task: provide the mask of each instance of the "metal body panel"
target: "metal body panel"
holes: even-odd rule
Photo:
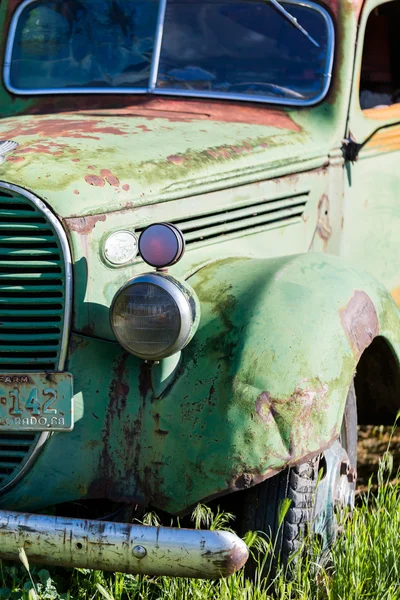
[[[156,397],[152,387],[152,367],[122,351],[118,344],[73,335],[68,366],[75,379],[75,429],[69,434],[53,434],[33,468],[13,491],[1,498],[1,506],[27,510],[38,510],[48,504],[48,497],[58,504],[79,497],[101,497],[153,506],[175,513],[183,512],[199,501],[250,486],[274,474],[288,464],[299,462],[329,446],[339,433],[346,395],[360,356],[376,336],[387,338],[398,357],[400,353],[399,311],[388,292],[375,279],[348,266],[338,258],[318,252],[267,260],[235,258],[215,262],[201,269],[189,279],[201,302],[202,315],[198,331],[192,341],[182,352],[179,372],[167,389]],[[60,461],[60,456],[69,456],[68,461]]]
[[[0,137],[17,141],[20,146],[5,159],[0,174],[10,182],[14,181],[36,191],[62,217],[81,217],[141,206],[261,180],[279,174],[291,172],[294,166],[304,169],[313,161],[326,162],[328,148],[322,134],[311,142],[310,132],[287,116],[276,122],[272,114],[270,123],[252,124],[216,121],[196,115],[171,123],[168,116],[150,118],[137,116],[132,109],[132,115],[122,116],[104,115],[97,117],[86,113],[51,116],[26,116],[1,120]]]
[[[345,175],[343,229],[340,253],[345,258],[379,278],[391,292],[397,304],[400,305],[400,253],[398,244],[400,221],[400,181],[398,171],[400,156],[400,104],[364,110],[360,109],[358,76],[356,76],[350,105],[349,122],[349,130],[356,141],[361,144],[366,143],[360,150],[357,161],[348,164]],[[361,73],[363,41],[368,19],[375,8],[384,2],[380,0],[369,0],[365,4],[360,24],[359,43],[355,60],[355,73]]]
[[[234,207],[246,206],[251,198],[253,202],[283,198],[304,197],[305,205],[302,217],[295,221],[284,219],[268,225],[226,233],[222,224],[213,238],[187,243],[186,252],[181,261],[171,269],[171,273],[179,277],[186,278],[194,271],[218,257],[240,256],[244,255],[265,258],[287,254],[306,252],[312,247],[316,250],[325,249],[335,242],[331,227],[341,219],[341,203],[332,202],[329,216],[324,215],[326,207],[324,199],[327,197],[331,170],[327,168],[317,168],[294,177],[282,177],[271,180],[204,194],[199,203],[199,195],[178,200],[102,214],[93,217],[64,219],[68,229],[75,259],[74,270],[75,291],[74,302],[74,330],[87,335],[95,335],[103,339],[114,340],[108,317],[109,308],[116,293],[130,278],[149,271],[150,267],[139,257],[126,266],[114,267],[105,261],[103,255],[104,241],[110,233],[123,228],[138,231],[150,223],[168,221],[181,226],[180,220],[198,215],[213,220],[216,212],[223,212]]]

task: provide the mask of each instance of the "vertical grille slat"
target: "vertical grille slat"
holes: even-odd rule
[[[61,240],[52,217],[48,218],[39,201],[32,200],[29,194],[15,187],[0,183],[0,372],[12,372],[57,371],[59,366],[64,326],[66,295],[65,259]],[[15,480],[36,454],[36,450],[43,441],[43,433],[17,432],[0,433],[0,490]]]

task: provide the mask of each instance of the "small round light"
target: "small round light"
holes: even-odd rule
[[[104,257],[111,263],[117,265],[121,265],[131,261],[137,256],[138,250],[138,244],[137,237],[133,232],[121,230],[110,235],[107,239],[104,246]]]
[[[139,252],[144,261],[151,266],[158,268],[164,268],[172,265],[179,261],[184,252],[185,246],[184,238],[182,232],[176,227],[168,223],[157,223],[149,226],[143,231],[139,239]]]
[[[159,360],[174,354],[186,346],[192,338],[197,327],[200,313],[197,298],[189,286],[167,275],[156,273],[148,273],[134,278],[118,291],[111,306],[111,325],[118,342],[128,351],[137,357],[149,360]]]

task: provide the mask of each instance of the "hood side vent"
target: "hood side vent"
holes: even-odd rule
[[[293,195],[269,200],[263,199],[240,207],[226,208],[204,215],[196,215],[182,219],[169,220],[170,222],[180,228],[184,234],[187,245],[225,238],[225,236],[234,237],[239,235],[256,233],[262,230],[285,226],[297,223],[301,220],[309,195],[309,190]],[[136,231],[139,235],[145,227],[137,227]]]

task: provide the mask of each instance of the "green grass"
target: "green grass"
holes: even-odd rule
[[[359,600],[400,600],[400,481],[398,475],[393,482],[391,454],[387,451],[381,461],[378,476],[378,490],[364,495],[352,518],[344,521],[342,534],[324,561],[325,567],[317,566],[318,550],[308,539],[303,542],[309,551],[297,557],[296,566],[292,568],[292,579],[288,581],[283,570],[279,571],[272,583],[268,584],[259,577],[254,583],[246,580],[242,571],[227,579],[213,582],[165,577],[151,577],[104,573],[99,571],[31,568],[23,552],[20,556],[21,564],[2,563],[0,571],[0,599],[14,599],[129,600]],[[197,526],[202,524],[216,528],[226,528],[229,524],[229,515],[213,515],[204,507],[198,509],[195,516]],[[255,534],[249,534],[247,540],[260,562],[268,562],[268,552],[272,546]]]

